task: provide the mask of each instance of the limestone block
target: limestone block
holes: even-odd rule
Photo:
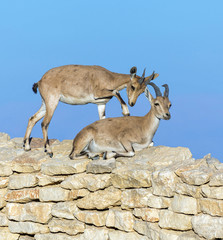
[[[87,159],[77,160],[63,160],[63,158],[59,159],[53,158],[55,159],[46,162],[41,165],[41,173],[42,173],[46,175],[65,175],[79,173],[86,171],[86,168],[87,164],[92,160]]]
[[[7,187],[8,185],[9,178],[7,177],[0,177],[0,189]]]
[[[20,236],[19,240],[34,240],[34,237],[32,237],[27,235],[23,235],[21,236]]]
[[[212,177],[213,171],[212,169],[207,167],[201,166],[200,168],[196,169],[194,169],[186,171],[179,173],[176,174],[181,178],[183,182],[193,185],[198,185],[196,186],[202,185],[208,182],[209,182],[211,175]]]
[[[125,166],[122,166],[118,168],[113,171],[114,174],[112,176],[112,185],[117,188],[136,188],[147,187],[151,187],[151,172],[148,170],[142,168],[136,167],[137,166],[131,164],[129,167]]]
[[[1,161],[1,158],[0,160],[0,177],[4,177],[9,176],[13,173],[12,170],[12,162],[10,161]],[[4,157],[4,153],[3,155],[0,151],[0,155],[3,160]]]
[[[35,236],[35,240],[81,240],[80,236],[71,236],[64,233],[48,233],[44,234],[36,234]]]
[[[6,133],[2,132],[0,132],[0,142],[6,142],[10,140],[10,136]]]
[[[174,212],[188,214],[197,214],[198,212],[197,200],[194,198],[182,195],[176,194],[175,194],[173,199],[172,201],[169,209],[173,211]]]
[[[152,190],[150,189],[144,188],[141,188],[137,189],[129,189],[125,190],[122,192],[121,203],[121,207],[124,209],[134,208],[143,207],[147,207],[147,204],[148,200],[152,194]]]
[[[21,222],[26,221],[28,221],[40,223],[47,223],[52,216],[51,214],[51,210],[53,205],[52,203],[48,203],[30,202],[32,203],[22,204],[12,203],[8,203],[6,207],[7,211],[7,215],[10,220],[13,220]]]
[[[134,220],[134,223],[133,228],[137,233],[147,236],[149,236],[148,223],[144,221],[140,220]]]
[[[31,222],[19,222],[9,221],[9,229],[11,233],[29,234],[32,235],[39,233],[48,233],[49,231],[48,226],[37,223]]]
[[[133,161],[141,166],[146,165],[144,166],[149,167],[149,169],[153,168],[157,169],[157,170],[169,165],[181,162],[185,162],[184,161],[192,158],[192,154],[188,148],[180,147],[172,148],[174,147],[159,146],[155,146],[157,147],[151,147],[141,150],[143,151],[136,152],[136,155],[132,158],[132,162]]]
[[[77,200],[77,205],[79,208],[86,209],[105,209],[109,207],[114,206],[120,205],[121,195],[121,191],[112,187],[109,187],[104,190],[100,190],[89,194],[83,198]]]
[[[108,229],[98,228],[86,228],[84,232],[79,239],[82,240],[109,240],[108,237]]]
[[[176,239],[179,240],[201,240],[201,238],[192,231],[188,231],[188,232],[183,233]],[[202,239],[204,240],[203,237]]]
[[[12,170],[16,172],[23,173],[30,173],[39,171],[41,167],[41,164],[47,161],[50,158],[43,152],[38,150],[34,150],[30,152],[22,152],[24,153],[20,155],[13,159],[12,166]]]
[[[223,171],[217,171],[219,172],[214,173],[211,177],[210,179],[209,186],[223,186]]]
[[[173,211],[165,210],[161,210],[160,213],[160,218],[159,225],[160,227],[165,229],[180,230],[190,230],[192,229],[191,220],[192,217],[188,215],[181,214],[172,212]]]
[[[74,217],[74,213],[79,209],[76,207],[76,203],[72,201],[68,201],[70,202],[63,202],[55,203],[57,204],[53,205],[52,210],[52,215],[59,218],[71,219],[75,219]]]
[[[154,195],[170,197],[174,196],[174,192],[177,184],[179,180],[174,172],[171,168],[167,168],[163,169],[153,172],[152,177],[152,181],[153,193]]]
[[[73,142],[72,140],[63,140],[62,142],[58,142],[52,145],[52,150],[54,154],[55,157],[65,156],[69,156],[70,153],[72,148]]]
[[[70,198],[74,200],[75,199],[76,199],[87,196],[89,193],[90,192],[86,189],[79,189],[77,190],[71,190],[70,193]]]
[[[14,234],[9,231],[8,227],[0,227],[0,239],[3,240],[18,240],[19,238],[19,234]]]
[[[76,234],[84,232],[85,226],[85,224],[75,219],[73,220],[62,219],[54,218],[49,222],[49,225],[50,231],[55,233],[57,232],[61,232],[66,233],[70,235],[76,235]]]
[[[58,184],[62,182],[66,177],[64,176],[53,176],[45,175],[41,173],[38,173],[36,176],[38,180],[38,185],[41,186],[45,186],[54,184]]]
[[[105,226],[106,222],[107,214],[108,216],[108,211],[83,211],[76,208],[74,212],[73,213],[74,215],[79,221],[84,222],[88,224],[92,224],[99,227],[100,226]]]
[[[28,188],[30,189],[13,190],[7,192],[5,196],[5,200],[9,202],[15,202],[22,203],[29,202],[34,200],[38,200],[39,198],[39,188]]]
[[[1,212],[0,213],[0,227],[3,227],[8,226],[8,219],[6,215],[7,214],[5,214]]]
[[[201,215],[195,216],[192,217],[192,224],[194,232],[198,234],[198,235],[207,239],[219,239],[223,238],[223,217],[213,217],[208,215],[202,214]]]
[[[5,187],[4,189],[0,189],[0,209],[4,207],[5,205],[6,207],[6,204],[5,197],[7,193],[7,189]]]
[[[91,191],[95,191],[101,189],[103,189],[110,186],[111,185],[111,181],[110,174],[100,174],[94,175],[96,174],[90,174],[83,173],[79,174],[76,174],[68,177],[61,183],[61,187],[68,189],[79,189],[86,188]]]
[[[204,196],[210,198],[219,199],[223,199],[223,186],[221,187],[210,187],[207,185],[205,185],[201,187],[203,197]]]
[[[145,221],[152,222],[158,222],[159,220],[159,211],[158,209],[148,208],[135,208],[133,212],[133,215],[139,218],[140,218]]]
[[[157,223],[149,223],[148,221],[147,225],[148,231],[148,235],[149,239],[155,240],[159,240],[160,239],[159,237],[161,229]]]
[[[180,236],[182,233],[178,231],[177,231],[162,229],[160,232],[159,239],[162,240],[178,240]]]
[[[46,187],[40,188],[39,193],[39,200],[43,202],[47,202],[51,201],[55,202],[64,201],[68,201],[72,198],[70,198],[70,194],[69,190],[66,190],[60,187],[56,186],[51,186],[53,187]]]
[[[128,211],[126,211],[115,209],[109,209],[109,212],[106,221],[106,226],[109,227],[114,227],[120,230],[127,231],[125,232],[129,232],[133,231],[134,220],[133,217],[132,213]]]
[[[218,200],[212,199],[202,198],[199,200],[200,210],[204,213],[205,213],[209,214],[213,216],[219,216],[223,217],[223,200]]]
[[[24,188],[35,187],[37,185],[38,181],[35,174],[15,174],[17,175],[12,175],[9,177],[9,181],[8,188],[11,189],[20,189]]]
[[[200,198],[201,196],[201,188],[198,186],[191,185],[184,183],[178,182],[176,185],[176,187],[175,192],[179,194],[190,196],[196,198]]]
[[[124,232],[116,230],[112,230],[114,231],[109,231],[109,240],[149,240],[147,236],[143,236],[137,233],[133,232]]]
[[[150,195],[148,199],[148,202],[147,203],[149,207],[155,208],[164,209],[169,207],[171,202],[171,198],[165,197],[157,197],[159,196]]]
[[[87,166],[87,173],[92,173],[96,174],[101,173],[111,173],[112,171],[116,166],[116,162],[114,158],[110,159],[104,160],[95,160],[90,162]]]

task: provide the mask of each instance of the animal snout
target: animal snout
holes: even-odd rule
[[[130,106],[133,107],[134,105],[133,101],[132,103],[131,101]]]
[[[165,114],[164,118],[166,119],[170,119],[171,117],[170,113],[168,112],[166,113]]]

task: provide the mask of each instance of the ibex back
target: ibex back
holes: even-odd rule
[[[113,73],[102,67],[97,66],[68,65],[51,69],[45,74],[39,82],[33,85],[33,90],[36,94],[39,87],[39,91],[42,98],[42,104],[40,108],[29,120],[26,132],[24,138],[24,147],[26,151],[30,150],[29,140],[32,129],[39,120],[44,117],[43,121],[41,125],[43,134],[45,151],[52,157],[53,153],[49,145],[48,136],[48,127],[55,110],[59,102],[60,101],[69,104],[77,105],[81,104],[94,103],[98,105],[99,118],[101,119],[105,118],[105,107],[107,102],[114,96],[118,99],[121,104],[124,116],[129,116],[129,111],[126,104],[119,94],[119,90],[127,87],[127,92],[129,105],[133,106],[141,93],[144,92],[146,85],[152,80],[154,79],[159,75],[154,73],[148,77],[145,77],[145,70],[142,77],[136,76],[136,67],[131,68],[130,74],[125,74]]]
[[[159,125],[160,119],[168,120],[171,116],[169,110],[171,104],[168,97],[169,89],[167,84],[163,85],[165,89],[163,97],[158,87],[154,83],[150,83],[154,88],[156,93],[156,97],[154,100],[147,87],[145,92],[146,96],[149,100],[151,105],[151,109],[148,114],[142,117],[136,117],[132,116],[115,118],[110,118],[97,121],[86,127],[78,133],[73,142],[73,148],[70,154],[71,159],[82,157],[86,155],[90,158],[94,159],[103,156],[104,159],[107,158],[122,156],[133,156],[137,150],[138,151],[153,145],[152,139]]]

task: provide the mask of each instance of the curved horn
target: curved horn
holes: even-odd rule
[[[141,85],[145,79],[145,72],[146,68],[145,67],[143,73],[141,77],[138,81]]]
[[[156,97],[161,96],[162,96],[162,94],[158,86],[155,84],[151,82],[147,83],[152,86],[154,88],[156,95]]]
[[[153,80],[155,75],[155,71],[154,70],[152,74],[147,81],[146,80],[145,85],[148,85],[150,81],[152,81]]]
[[[167,84],[163,84],[165,85],[161,85],[165,88],[164,93],[164,97],[168,97],[169,95],[169,88]]]

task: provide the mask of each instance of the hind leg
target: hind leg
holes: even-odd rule
[[[31,133],[32,130],[35,124],[42,118],[43,118],[46,112],[46,108],[45,103],[46,102],[42,101],[42,104],[40,108],[29,120],[28,124],[24,138],[24,144],[23,146],[25,151],[29,151],[31,149],[30,146],[29,141]]]
[[[51,158],[53,155],[53,154],[49,144],[48,133],[48,127],[49,125],[55,110],[59,102],[59,98],[54,97],[54,98],[49,99],[49,100],[46,104],[46,113],[42,123],[41,124],[43,135],[44,145],[45,151]]]

